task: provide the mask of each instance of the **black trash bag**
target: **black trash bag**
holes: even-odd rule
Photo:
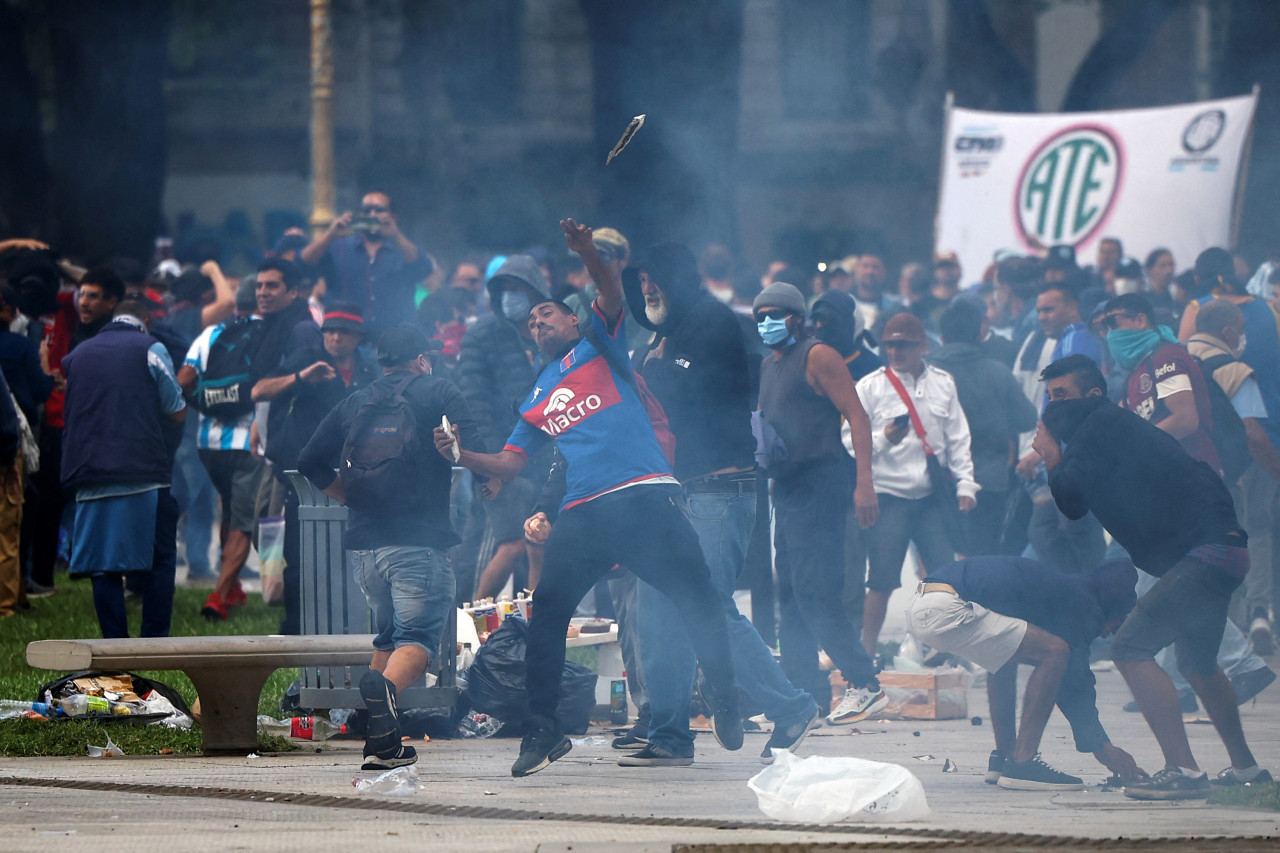
[[[78,679],[105,676],[127,676],[131,679],[133,691],[138,697],[143,697],[153,690],[169,701],[175,709],[189,717],[193,717],[191,711],[181,694],[166,684],[127,671],[79,671],[42,685],[34,701],[43,702],[46,692],[55,699],[61,699],[80,692],[73,682]],[[88,715],[94,717],[107,717],[111,715]]]
[[[509,724],[519,724],[529,717],[525,676],[525,657],[528,623],[517,614],[508,617],[481,647],[467,673],[467,692],[472,708],[477,712],[490,715]],[[564,733],[580,734],[586,731],[595,702],[596,673],[587,667],[567,661],[562,671],[561,696],[555,715]]]

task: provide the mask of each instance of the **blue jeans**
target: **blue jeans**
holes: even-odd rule
[[[176,453],[172,481],[172,492],[180,513],[186,514],[183,533],[189,575],[211,575],[209,558],[216,494],[212,483],[198,455],[196,444],[196,431],[193,427],[186,430]],[[196,418],[190,417],[187,422],[194,424]]]
[[[425,546],[388,546],[369,550],[350,550],[348,554],[354,577],[364,594],[373,613],[375,636],[373,647],[380,651],[391,651],[402,646],[415,645],[424,648],[433,660],[439,650],[443,631],[454,604],[455,582],[451,564],[445,551]]]
[[[755,494],[722,493],[690,493],[679,504],[697,535],[727,625],[736,684],[773,722],[787,724],[810,717],[816,707],[809,694],[790,684],[754,626],[737,609],[732,597],[739,574],[742,570],[755,519],[756,499]],[[695,653],[687,636],[681,611],[665,594],[641,581],[638,591],[638,627],[641,660],[645,675],[651,717],[649,742],[679,754],[690,754],[694,738],[688,727],[690,695],[696,669]]]

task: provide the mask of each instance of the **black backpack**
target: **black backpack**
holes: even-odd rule
[[[251,395],[253,383],[250,372],[255,332],[261,325],[260,321],[242,319],[227,324],[211,344],[206,363],[195,389],[193,403],[198,410],[209,416],[223,420],[235,420],[255,410]]]
[[[421,479],[421,468],[416,457],[421,449],[416,416],[404,393],[409,384],[419,376],[411,373],[394,385],[373,385],[357,410],[344,442],[339,467],[339,476],[348,504],[357,506],[375,504],[393,496],[402,496],[415,490]]]
[[[1210,436],[1221,461],[1225,481],[1235,483],[1251,463],[1247,433],[1243,422],[1223,388],[1212,376],[1218,368],[1237,360],[1229,353],[1202,360],[1197,358],[1208,388],[1212,418]]]

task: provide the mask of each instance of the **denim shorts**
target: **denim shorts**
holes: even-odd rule
[[[1225,628],[1230,598],[1241,581],[1224,570],[1187,555],[1165,573],[1148,592],[1139,599],[1133,611],[1117,631],[1111,645],[1112,659],[1118,662],[1152,660],[1156,653],[1173,643],[1180,672],[1208,676],[1217,669],[1217,656]]]
[[[368,550],[350,550],[348,556],[354,577],[364,594],[373,613],[375,637],[373,645],[376,650],[389,651],[409,644],[423,647],[433,659],[440,647],[442,633],[455,603],[455,581],[452,567],[446,551],[424,546],[389,546]]]

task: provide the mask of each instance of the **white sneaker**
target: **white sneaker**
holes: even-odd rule
[[[828,725],[847,725],[867,719],[887,706],[889,702],[888,697],[882,689],[871,690],[849,686],[840,702],[827,718]]]

